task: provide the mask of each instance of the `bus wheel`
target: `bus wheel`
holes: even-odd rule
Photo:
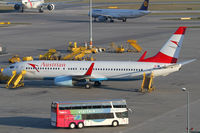
[[[118,125],[118,120],[117,122],[116,120],[112,122],[112,126],[115,127],[119,126]]]
[[[70,123],[69,127],[72,129],[74,129],[76,127],[75,123]]]
[[[80,123],[78,123],[77,127],[80,129],[84,127],[84,125],[81,121]]]

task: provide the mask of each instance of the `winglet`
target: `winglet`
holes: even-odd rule
[[[140,61],[144,60],[144,59],[146,55],[147,51],[145,51],[138,61]]]
[[[94,68],[94,63],[92,63],[88,70],[85,74],[86,76],[90,76],[92,74],[93,66]]]

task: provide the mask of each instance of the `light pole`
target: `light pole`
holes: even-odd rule
[[[93,42],[92,35],[93,37],[92,32],[92,0],[90,0],[89,3],[90,3],[89,8],[90,12],[89,10],[90,14],[89,13],[90,17],[90,25],[89,23],[90,27],[89,25],[90,29],[90,38],[89,47],[92,48]]]
[[[190,127],[189,114],[189,90],[185,89],[187,88],[182,88],[182,91],[185,91],[187,94],[187,133],[190,133]]]

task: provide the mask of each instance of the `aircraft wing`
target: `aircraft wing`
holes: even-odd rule
[[[72,80],[78,82],[84,81],[82,82],[88,81],[93,78],[95,77],[91,77],[92,72],[93,70],[94,64],[93,62],[85,74],[81,75],[67,75],[59,76],[55,77],[54,82],[56,85],[67,86],[73,86]]]
[[[73,80],[78,81],[88,79],[95,78],[91,76],[93,70],[94,64],[93,62],[89,68],[88,68],[86,73],[83,75],[70,75],[64,76],[66,75],[61,76],[57,76],[56,79],[61,79],[61,80],[67,77],[71,77]]]
[[[92,78],[91,75],[93,70],[94,64],[93,62],[90,67],[89,67],[87,71],[84,75],[80,75],[72,76],[73,79],[81,80],[82,79],[88,79]]]

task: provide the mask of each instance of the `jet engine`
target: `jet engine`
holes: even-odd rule
[[[50,12],[51,11],[55,9],[55,5],[53,4],[49,4],[48,6],[47,4],[47,8]]]
[[[55,85],[62,86],[74,86],[72,79],[72,77],[70,76],[58,76],[60,77],[56,77],[54,80]]]
[[[106,22],[108,18],[104,16],[99,16],[98,19],[100,22]]]
[[[15,4],[14,7],[15,10],[20,10],[21,6],[20,4]]]

